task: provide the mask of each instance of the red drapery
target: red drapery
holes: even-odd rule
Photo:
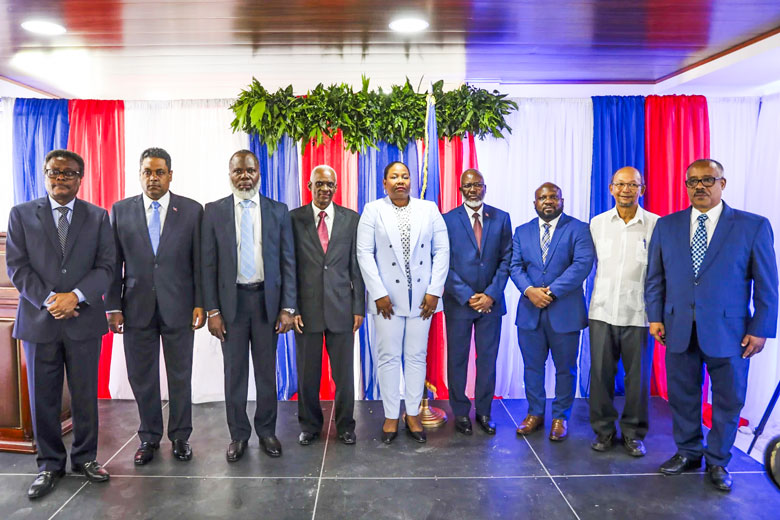
[[[124,101],[84,100],[70,100],[69,105],[70,130],[68,144],[68,148],[82,156],[85,162],[84,175],[79,195],[82,199],[110,210],[112,204],[124,197],[124,166],[125,162],[124,133]],[[111,398],[108,386],[109,380],[113,337],[110,332],[103,337],[98,376],[98,398]]]
[[[646,176],[647,192],[645,196],[645,208],[654,213],[664,216],[687,207],[689,202],[684,184],[685,170],[690,163],[697,159],[709,157],[710,147],[709,124],[707,102],[705,96],[647,96],[645,103],[645,128]],[[668,399],[665,360],[665,347],[657,343],[654,348],[653,373],[651,384],[651,393]]]

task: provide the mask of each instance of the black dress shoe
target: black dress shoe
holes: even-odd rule
[[[416,432],[411,429],[408,422],[408,416],[404,416],[404,422],[406,426],[406,431],[408,436],[409,436],[414,440],[419,443],[426,443],[427,439],[426,434],[424,430],[418,431]]]
[[[27,495],[29,499],[36,499],[44,496],[52,491],[61,477],[65,475],[65,470],[60,470],[58,471],[41,471],[28,489]]]
[[[272,457],[280,457],[282,454],[282,447],[279,441],[275,435],[265,437],[260,437],[260,445],[264,450],[266,454]]]
[[[470,435],[475,432],[471,426],[471,419],[469,419],[467,415],[458,415],[455,419],[455,429],[464,435]]]
[[[725,467],[706,464],[710,482],[719,490],[728,492],[731,491],[732,485],[732,478],[731,476]]]
[[[172,443],[172,448],[173,456],[178,460],[183,461],[187,461],[191,460],[192,456],[192,450],[190,445],[188,441],[183,439],[175,439]]]
[[[244,440],[238,441],[232,440],[229,445],[226,454],[226,458],[228,462],[236,462],[243,456],[249,441]]]
[[[352,431],[348,431],[338,435],[338,439],[345,445],[354,445],[356,442],[356,434]]]
[[[72,469],[74,473],[83,474],[90,482],[97,483],[108,481],[110,477],[109,473],[104,469],[101,466],[97,461],[90,461],[81,464],[77,463],[72,464]]]
[[[305,446],[310,445],[315,439],[319,437],[319,432],[301,432],[298,438],[298,444]]]
[[[591,443],[591,448],[596,451],[601,452],[605,452],[611,449],[613,445],[615,432],[611,432],[607,434],[597,434]]]
[[[628,454],[634,457],[643,457],[646,453],[646,449],[642,440],[629,437],[623,435],[623,443],[624,447]]]
[[[383,430],[382,433],[381,439],[384,444],[391,444],[393,441],[397,436],[397,431],[398,430],[394,431],[387,432]]]
[[[494,422],[492,422],[490,416],[484,415],[476,415],[476,419],[477,423],[486,434],[491,435],[496,435],[496,426]]]
[[[135,453],[134,458],[134,465],[144,465],[153,460],[154,456],[154,451],[159,448],[159,443],[155,443],[143,441],[140,445]]]
[[[695,458],[689,458],[680,454],[676,454],[666,461],[659,467],[659,471],[663,474],[668,475],[677,475],[690,470],[698,469],[701,465],[701,457]]]

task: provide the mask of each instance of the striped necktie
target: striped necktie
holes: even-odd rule
[[[69,222],[67,217],[69,210],[71,209],[65,206],[60,207],[56,208],[60,213],[57,228],[58,238],[61,246],[61,250],[63,255],[65,254],[66,244],[69,227]]]
[[[240,203],[242,207],[242,212],[240,224],[240,248],[239,271],[242,277],[246,280],[250,280],[254,277],[256,270],[256,265],[254,255],[254,221],[250,209],[256,205],[252,200],[242,200]]]
[[[541,246],[543,263],[546,263],[546,260],[551,240],[551,236],[550,231],[551,226],[548,222],[543,224],[544,231],[541,240]]]

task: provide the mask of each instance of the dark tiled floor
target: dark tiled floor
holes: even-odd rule
[[[666,478],[655,473],[659,464],[674,452],[668,404],[653,398],[651,408],[651,430],[646,440],[648,455],[640,460],[629,457],[620,446],[603,455],[589,449],[592,433],[588,425],[588,402],[577,399],[570,423],[570,438],[562,443],[550,443],[542,430],[525,439],[514,436],[515,424],[524,418],[527,406],[524,400],[495,401],[493,415],[499,431],[496,436],[485,435],[477,427],[471,438],[456,434],[451,421],[438,431],[429,432],[427,445],[417,444],[401,432],[393,445],[386,446],[378,439],[383,417],[381,402],[356,402],[357,445],[345,446],[338,442],[334,426],[312,445],[303,448],[295,442],[299,432],[295,402],[280,402],[277,431],[285,452],[279,460],[264,456],[255,437],[251,440],[247,455],[238,463],[228,464],[223,457],[228,439],[223,403],[196,405],[193,412],[194,431],[191,440],[195,457],[188,464],[173,460],[167,439],[151,464],[137,468],[131,461],[137,445],[137,412],[133,401],[101,401],[100,459],[112,473],[112,480],[105,485],[86,484],[82,477],[68,475],[51,495],[31,503],[24,494],[35,473],[34,456],[0,453],[0,519],[32,518],[36,519],[133,518],[149,519],[252,518],[392,519],[529,518],[533,517],[614,519],[677,518],[769,518],[780,506],[780,495],[761,472],[762,466],[736,449],[730,466],[736,484],[732,494],[721,494],[710,488],[701,472]],[[332,403],[323,403],[325,416],[330,418]],[[446,401],[434,404],[452,414]]]

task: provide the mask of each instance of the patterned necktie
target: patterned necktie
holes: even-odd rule
[[[705,222],[708,218],[706,214],[702,214],[697,217],[698,224],[691,242],[691,252],[692,264],[695,277],[698,277],[700,268],[706,253],[707,247],[707,233],[705,225]]]
[[[328,246],[329,240],[327,228],[325,221],[326,213],[325,211],[320,211],[319,216],[319,221],[317,227],[317,231],[322,248],[323,252],[327,253]]]
[[[61,246],[61,250],[64,257],[66,246],[66,242],[69,228],[69,224],[67,216],[70,208],[64,206],[56,208],[61,214],[58,221],[57,229],[59,241]]]
[[[479,217],[479,213],[475,212],[472,217],[474,218],[473,229],[478,249],[481,253],[481,246],[482,234],[483,228]]]
[[[242,212],[240,226],[241,233],[240,240],[240,268],[239,272],[244,279],[249,280],[254,277],[256,270],[256,265],[254,255],[254,220],[249,209],[255,206],[254,202],[250,200],[241,200]]]
[[[543,263],[546,263],[546,260],[551,240],[551,236],[550,231],[551,226],[548,222],[543,224],[544,231],[541,240],[541,246]]]
[[[152,213],[148,227],[149,235],[154,254],[157,254],[160,239],[161,225],[159,209],[161,206],[158,201],[154,201],[151,203],[152,209]]]

